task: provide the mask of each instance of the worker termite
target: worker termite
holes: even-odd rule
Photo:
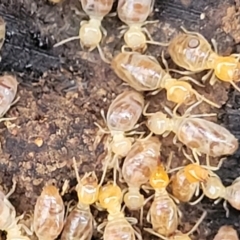
[[[16,240],[14,239],[23,240],[31,240],[27,236],[23,236],[20,229],[21,225],[18,224],[18,220],[22,218],[24,216],[17,217],[16,219],[16,213],[15,209],[12,205],[8,199],[12,194],[15,190],[16,186],[16,182],[14,181],[12,189],[11,189],[7,195],[4,195],[4,193],[0,191],[0,229],[7,232],[7,240]]]
[[[111,11],[114,0],[81,0],[82,7],[85,13],[89,16],[90,20],[88,21],[81,21],[80,26],[79,35],[77,36],[71,37],[60,42],[54,45],[54,47],[57,47],[65,43],[73,40],[80,39],[80,44],[82,48],[87,47],[91,51],[97,48],[101,57],[103,61],[109,63],[109,62],[105,57],[100,46],[100,43],[102,39],[103,35],[107,36],[107,31],[103,28],[101,23],[103,18]]]
[[[151,229],[144,228],[145,231],[149,232],[154,235],[159,237],[164,240],[191,240],[191,238],[189,237],[193,232],[197,230],[197,229],[204,219],[206,217],[207,213],[205,210],[200,218],[189,232],[185,233],[183,233],[177,230],[171,235],[168,237],[163,236],[159,234],[157,234],[151,231]]]
[[[5,75],[0,77],[0,117],[1,117],[9,110],[12,105],[16,103],[19,99],[18,97],[15,101],[13,101],[16,95],[18,86],[18,82],[17,82],[16,78],[10,75]],[[3,120],[7,120],[12,118],[2,118],[4,119],[0,119],[0,121]]]
[[[214,238],[213,240],[239,240],[237,232],[232,226],[222,226],[218,231],[218,232]]]
[[[221,56],[217,54],[216,44],[214,42],[215,53],[212,49],[211,46],[205,38],[200,34],[196,32],[192,32],[185,30],[183,27],[184,33],[179,34],[170,42],[168,47],[168,51],[173,61],[179,66],[189,71],[181,72],[186,74],[199,72],[205,70],[213,70],[214,73],[211,78],[210,83],[212,85],[215,83],[216,79],[214,75],[219,79],[225,82],[229,82],[240,92],[240,88],[234,83],[240,81],[240,69],[239,56],[234,55],[226,56]],[[207,79],[207,78],[212,71],[203,77],[203,80]]]
[[[238,140],[225,128],[213,122],[208,121],[204,119],[197,118],[198,115],[194,116],[194,115],[187,117],[187,111],[183,116],[179,116],[168,111],[168,113],[172,115],[172,118],[168,118],[167,115],[160,111],[155,113],[146,113],[146,106],[143,114],[148,117],[146,124],[149,130],[153,133],[157,135],[163,135],[165,138],[171,131],[175,133],[174,142],[175,144],[177,139],[181,142],[188,147],[192,149],[193,153],[196,157],[196,153],[200,154],[202,153],[213,157],[217,157],[225,155],[230,155],[234,153],[238,148]],[[201,116],[206,116],[211,114],[202,115]],[[191,106],[189,110],[193,108]]]
[[[1,16],[0,19],[0,51],[3,45],[5,40],[6,30],[6,24],[3,18]]]
[[[117,96],[113,101],[109,107],[107,114],[107,118],[105,119],[103,111],[102,113],[103,117],[108,128],[108,131],[104,130],[101,126],[95,123],[99,128],[101,133],[106,133],[111,135],[111,139],[106,145],[108,156],[105,165],[105,169],[103,175],[104,175],[107,168],[111,168],[115,167],[117,158],[126,156],[130,150],[132,146],[133,138],[127,137],[129,135],[136,133],[136,131],[130,132],[138,126],[137,123],[142,113],[144,106],[144,100],[143,96],[139,93],[131,90],[132,91],[125,91]],[[111,155],[114,154],[114,157]]]
[[[56,187],[52,185],[48,185],[43,188],[41,195],[38,197],[34,210],[33,227],[36,234],[39,240],[52,240],[56,239],[61,232],[63,228],[64,222],[64,214],[65,210],[63,201]]]
[[[226,187],[223,184],[220,178],[215,174],[209,177],[206,182],[201,183],[201,187],[204,194],[206,196],[211,199],[216,199],[215,204],[216,204],[222,200],[220,199],[225,199],[223,206],[226,211],[226,215],[228,218],[229,214],[229,211],[227,207],[227,202],[229,202],[232,207],[238,210],[240,210],[240,177],[237,178],[230,186]]]
[[[169,183],[169,178],[167,173],[162,166],[158,166],[152,173],[150,177],[150,184],[155,191],[154,199],[150,208],[149,212],[147,216],[147,220],[152,224],[152,229],[144,229],[149,232],[160,237],[163,235],[168,237],[176,231],[179,223],[179,216],[180,212],[177,207],[175,203],[168,193],[166,189]]]
[[[137,219],[133,218],[126,218],[121,210],[122,196],[122,192],[120,188],[116,184],[108,183],[100,188],[99,195],[99,202],[101,207],[107,209],[108,213],[108,219],[107,223],[103,223],[98,226],[98,231],[101,231],[102,228],[105,227],[103,235],[103,240],[123,239],[126,240],[136,240],[134,239],[142,240],[141,234],[136,231],[131,225],[128,220],[133,224],[137,224]]]
[[[134,51],[139,51],[144,52],[147,47],[147,43],[154,42],[150,34],[147,29],[143,26],[149,23],[155,22],[157,21],[146,21],[147,17],[149,16],[153,9],[155,0],[119,0],[118,3],[117,10],[118,16],[122,22],[128,25],[128,30],[123,30],[120,34],[124,33],[125,44],[122,49],[127,47]],[[149,39],[149,42],[146,38],[146,34]]]
[[[167,100],[176,103],[176,109],[182,104],[191,102],[194,96],[199,100],[202,100],[216,107],[220,107],[218,104],[214,103],[198,93],[196,90],[194,90],[190,84],[182,80],[191,80],[196,81],[191,78],[185,77],[178,80],[171,77],[160,65],[157,60],[153,57],[134,52],[122,52],[114,57],[111,63],[112,68],[119,78],[123,80],[137,91],[153,91],[157,90],[166,89],[167,96]]]
[[[87,173],[80,179],[77,168],[76,162],[74,157],[73,161],[78,183],[76,189],[78,196],[78,202],[77,206],[73,209],[67,218],[61,237],[61,240],[77,239],[80,240],[88,240],[92,239],[93,231],[93,226],[94,220],[92,214],[90,210],[90,205],[97,201],[99,191],[98,180],[94,172]]]
[[[149,139],[141,141],[136,141],[127,155],[124,161],[122,168],[122,175],[124,180],[128,186],[127,192],[124,196],[124,202],[127,207],[131,210],[137,210],[141,209],[141,217],[140,221],[142,224],[142,217],[144,202],[144,196],[140,193],[140,189],[142,185],[146,184],[149,180],[151,172],[156,168],[159,162],[161,144],[158,138],[154,137],[149,138]]]
[[[193,202],[190,203],[194,195],[198,198],[200,187],[200,183],[206,181],[212,173],[212,171],[216,171],[220,168],[222,164],[225,159],[223,158],[219,161],[218,166],[214,167],[213,167],[209,165],[209,160],[207,160],[207,165],[200,165],[200,162],[198,158],[194,160],[184,152],[184,154],[191,163],[187,165],[182,167],[178,167],[174,169],[169,170],[168,173],[171,173],[177,170],[179,171],[176,174],[172,175],[170,180],[171,184],[172,193],[174,197],[176,197],[179,201],[183,202],[187,202],[191,204],[192,205],[196,204],[202,199],[204,195],[200,196],[198,199]]]

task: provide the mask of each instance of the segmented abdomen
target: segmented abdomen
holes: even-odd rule
[[[103,239],[106,240],[135,240],[134,230],[130,224],[126,219],[122,218],[118,219],[114,219],[108,222],[105,228],[104,233]]]
[[[81,0],[82,7],[85,12],[90,16],[99,17],[99,18],[103,17],[109,13],[111,11],[114,0]]]
[[[136,23],[141,23],[145,22],[150,13],[151,13],[154,3],[155,0],[119,0],[117,9],[118,15],[121,21],[125,22],[125,23],[130,25]]]
[[[117,76],[127,83],[137,91],[150,91],[155,90],[161,87],[161,83],[166,76],[168,77],[168,75],[154,59],[146,55],[142,55],[138,53],[130,52],[124,52],[117,55],[112,61],[112,67]]]
[[[61,236],[61,240],[89,240],[92,238],[93,232],[93,218],[91,213],[89,209],[83,210],[77,207],[72,210],[72,211],[68,217],[66,222]]]
[[[195,149],[200,152],[206,154],[210,156],[216,157],[224,155],[231,155],[237,150],[238,146],[238,140],[225,128],[217,124],[203,119],[195,118],[187,118],[181,122],[176,132],[178,139],[183,143],[190,148]]]
[[[170,43],[168,47],[168,51],[173,61],[179,66],[186,69],[194,72],[209,69],[208,62],[209,60],[210,62],[210,56],[213,52],[211,47],[210,45],[205,38],[201,37],[194,34],[189,34],[181,33],[175,37]]]

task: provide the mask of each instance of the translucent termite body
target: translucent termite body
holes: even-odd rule
[[[89,21],[82,21],[80,24],[79,36],[75,36],[64,40],[54,45],[54,47],[60,46],[61,45],[72,40],[80,39],[80,43],[82,47],[88,48],[90,52],[96,48],[98,48],[101,57],[105,62],[109,63],[109,62],[105,57],[99,45],[100,44],[103,37],[103,35],[107,35],[107,34],[106,30],[102,27],[102,19],[111,11],[114,0],[80,0],[82,7],[84,11],[89,17]]]
[[[3,45],[5,40],[6,30],[6,24],[3,18],[1,16],[0,19],[0,51]]]
[[[142,240],[142,238],[140,234],[136,231],[135,231],[131,225],[127,220],[124,215],[125,214],[121,211],[122,195],[122,191],[117,185],[108,183],[110,184],[108,184],[100,188],[99,195],[99,200],[100,206],[108,210],[108,222],[103,224],[99,225],[98,230],[99,230],[105,226],[103,237],[103,240],[111,240],[115,239],[122,240],[134,240],[136,239],[135,234],[137,237],[137,239]],[[129,219],[134,221],[137,220],[133,218]]]
[[[52,240],[56,239],[61,232],[63,228],[64,222],[64,212],[65,210],[63,201],[56,187],[52,185],[48,185],[43,188],[41,195],[38,198],[35,206],[33,224],[34,230],[39,240]]]
[[[182,233],[181,231],[177,230],[171,235],[167,237],[163,236],[162,236],[159,234],[158,234],[151,232],[153,235],[160,237],[163,240],[191,240],[190,236],[198,227],[204,219],[206,217],[207,213],[208,212],[204,211],[201,217],[196,223],[190,231],[186,233]],[[145,228],[144,230],[150,232],[150,230]]]
[[[184,32],[177,35],[170,43],[168,47],[168,51],[173,61],[179,66],[188,70],[192,72],[198,72],[209,69],[209,70],[213,70],[214,74],[222,81],[231,83],[237,90],[240,90],[235,83],[240,81],[240,67],[239,58],[233,55],[227,56],[221,56],[216,53],[216,46],[214,52],[211,47],[211,46],[205,38],[200,34],[196,32],[191,32],[184,29]],[[210,84],[214,84],[216,79],[211,78]]]
[[[210,176],[207,181],[203,182],[201,185],[204,195],[211,199],[218,199],[214,202],[217,203],[222,199],[225,199],[224,204],[224,209],[225,207],[227,218],[229,214],[229,211],[226,204],[226,201],[228,201],[232,207],[238,210],[240,210],[240,177],[237,178],[230,186],[226,187],[223,185],[221,180],[216,174],[211,176]]]
[[[118,77],[124,81],[136,90],[141,92],[144,91],[153,91],[162,89],[166,89],[167,99],[169,101],[171,101],[179,105],[191,102],[194,96],[199,100],[202,100],[216,107],[221,107],[217,104],[212,102],[200,94],[195,90],[192,87],[189,83],[180,79],[178,80],[171,77],[168,72],[165,71],[154,57],[145,55],[135,52],[122,52],[114,57],[111,63],[112,68]]]
[[[160,237],[164,236],[168,237],[176,231],[179,223],[179,218],[178,214],[179,214],[177,206],[171,198],[166,190],[166,188],[169,183],[169,179],[168,175],[162,166],[158,166],[152,173],[150,179],[150,185],[154,188],[155,192],[155,196],[149,211],[148,219],[152,225],[152,229],[146,229],[151,233]]]
[[[90,209],[90,205],[97,201],[99,191],[98,180],[94,172],[86,173],[80,181],[75,160],[74,161],[75,169],[78,182],[76,189],[78,196],[78,202],[77,206],[73,209],[67,218],[61,237],[61,240],[92,240],[94,220]]]
[[[10,108],[17,100],[18,102],[18,98],[14,101],[17,91],[18,85],[16,78],[10,75],[5,75],[0,77],[0,117],[2,117]]]
[[[110,133],[110,139],[106,146],[108,155],[105,167],[108,165],[108,168],[114,168],[116,164],[115,160],[119,157],[123,157],[127,155],[130,150],[132,146],[133,138],[127,137],[126,134],[130,135],[136,132],[128,132],[137,127],[137,123],[142,113],[144,106],[144,100],[143,96],[139,93],[135,91],[125,91],[118,95],[113,101],[109,107],[107,114],[106,122],[107,128],[108,126],[108,131],[106,131],[97,124],[96,124],[99,128],[101,133]],[[112,154],[115,156],[113,158]]]
[[[231,226],[229,226],[226,225],[221,227],[220,228],[217,233],[213,240],[239,240],[239,238],[236,230]]]
[[[200,186],[200,182],[202,182],[208,179],[209,175],[209,170],[206,169],[197,164],[188,164],[188,165],[179,170],[176,174],[171,177],[172,194],[180,201],[183,202],[190,202],[194,195],[198,196],[198,191]]]
[[[143,52],[146,50],[147,46],[147,42],[146,35],[152,40],[150,35],[147,29],[142,26],[147,23],[146,21],[151,12],[152,12],[155,0],[119,0],[117,10],[118,16],[122,22],[124,22],[127,26],[128,24],[128,30],[123,30],[126,47],[128,47],[133,51],[139,51]]]
[[[132,210],[137,210],[144,206],[144,196],[140,192],[140,187],[148,182],[152,171],[156,168],[159,162],[161,144],[158,138],[154,137],[150,137],[149,139],[142,141],[136,141],[129,152],[124,161],[122,168],[122,175],[124,180],[128,185],[128,192],[124,196],[124,202],[127,207]]]
[[[21,232],[21,228],[19,224],[18,226],[18,220],[22,218],[22,216],[16,218],[16,211],[8,199],[9,196],[14,192],[16,185],[15,181],[11,191],[6,195],[1,191],[0,192],[0,229],[7,232],[7,240],[29,240],[31,239],[26,236],[23,236]]]
[[[196,152],[205,154],[209,156],[217,157],[225,155],[230,155],[234,153],[238,148],[238,140],[225,128],[215,123],[199,118],[181,116],[183,117],[176,116],[176,115],[171,118],[168,118],[167,115],[161,112],[157,112],[152,114],[148,114],[148,119],[146,124],[151,132],[157,135],[162,135],[166,132],[173,132],[176,134],[176,138],[184,144],[191,149]]]

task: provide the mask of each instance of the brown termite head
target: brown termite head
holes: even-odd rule
[[[101,21],[97,19],[91,19],[87,22],[84,22],[80,28],[79,33],[80,40],[81,44],[87,48],[93,49],[97,47],[100,43],[102,39],[101,25]]]
[[[96,176],[95,172],[89,172],[91,173],[86,173],[80,181],[81,182],[77,185],[76,189],[78,196],[79,202],[84,203],[82,204],[90,205],[97,201],[98,197],[99,188],[98,184],[98,180]]]
[[[167,115],[161,112],[157,112],[152,115],[148,117],[146,124],[149,130],[155,134],[160,135],[164,133],[168,130],[170,120],[167,116]]]
[[[43,188],[41,195],[38,198],[35,206],[34,213],[34,217],[33,222],[34,230],[39,240],[51,239],[55,239],[61,232],[63,228],[64,222],[64,210],[65,210],[63,201],[56,187],[52,185],[48,185]]]
[[[217,234],[215,236],[213,240],[239,240],[237,232],[232,226],[228,226],[226,225],[221,227],[219,228],[221,229],[219,229]]]

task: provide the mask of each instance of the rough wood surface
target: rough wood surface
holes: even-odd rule
[[[101,122],[100,109],[107,110],[111,100],[125,88],[106,63],[101,61],[97,50],[89,53],[81,48],[78,41],[73,41],[57,48],[52,48],[53,44],[68,37],[77,35],[80,21],[86,17],[79,16],[76,12],[81,11],[80,2],[76,0],[63,0],[59,5],[54,5],[42,0],[0,0],[0,14],[5,20],[7,24],[7,34],[5,43],[1,51],[2,60],[0,64],[0,73],[11,72],[16,75],[20,83],[19,90],[20,101],[12,107],[6,116],[18,116],[17,120],[7,124],[1,124],[0,173],[0,184],[6,193],[11,187],[13,178],[17,179],[17,189],[10,199],[19,214],[25,211],[31,211],[45,183],[52,182],[61,188],[65,180],[70,180],[70,187],[75,187],[76,180],[72,165],[72,156],[77,158],[80,174],[90,170],[96,169],[99,177],[101,173],[98,162],[101,151],[93,152],[93,144],[97,129],[93,123],[94,121]],[[151,24],[147,26],[154,39],[160,41],[168,41],[180,30],[180,26],[202,33],[209,41],[213,37],[218,43],[219,52],[223,55],[239,51],[240,34],[239,29],[240,23],[238,15],[239,2],[232,0],[223,0],[219,1],[211,0],[202,1],[198,0],[156,0],[154,13],[149,20],[159,19],[159,23]],[[187,205],[182,206],[184,216],[182,231],[188,231],[200,215],[203,208],[208,211],[208,215],[199,229],[198,239],[212,239],[220,226],[224,224],[231,224],[240,232],[240,213],[230,207],[230,218],[225,218],[225,211],[220,203],[215,206],[212,201],[204,199],[201,204],[191,207]],[[224,104],[223,108],[219,112],[218,122],[228,128],[236,137],[240,138],[239,118],[240,94],[230,89],[228,84],[219,83],[212,88],[208,86],[205,92],[206,96]],[[119,51],[123,40],[117,37],[120,32],[116,29],[123,24],[115,17],[108,17],[102,22],[108,32],[108,36],[103,45],[104,51],[109,57]],[[240,175],[240,166],[238,160],[240,151],[228,158],[225,162],[219,173],[225,185],[230,185],[233,180]],[[150,45],[147,53],[160,57],[162,48]],[[159,101],[164,102],[165,96],[160,94],[152,98],[152,106],[158,109]],[[166,159],[169,151],[172,147],[172,142],[165,140],[163,158]],[[62,196],[66,203],[75,196],[73,191]],[[104,221],[106,214],[99,214],[94,210],[98,222]],[[202,112],[213,110],[203,104]],[[177,155],[175,165],[181,165],[181,159]],[[144,239],[158,239],[148,235],[144,235]],[[95,239],[101,239],[96,232]]]

